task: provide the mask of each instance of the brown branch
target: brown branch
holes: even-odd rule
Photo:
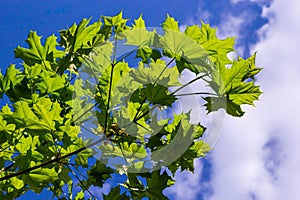
[[[5,167],[0,170],[0,173],[4,172],[11,168],[14,164],[16,162],[12,162],[11,164]]]
[[[0,178],[0,181],[8,180],[9,179],[26,173],[30,172],[39,168],[47,166],[54,163],[58,163],[59,161],[69,157],[73,155],[77,154],[93,146],[98,144],[108,137],[104,137],[86,146],[80,148],[75,151],[72,152],[68,154],[64,155],[60,157],[57,157],[53,159],[40,164],[26,169],[21,171],[10,174],[6,176]]]

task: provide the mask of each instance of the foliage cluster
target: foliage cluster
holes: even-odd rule
[[[10,100],[0,110],[0,199],[12,199],[23,195],[30,190],[39,193],[46,189],[52,191],[53,195],[60,199],[79,199],[94,198],[93,191],[100,188],[118,174],[124,174],[117,184],[112,184],[112,188],[108,194],[103,194],[103,199],[140,199],[144,197],[151,199],[168,199],[162,192],[165,188],[174,184],[173,176],[177,170],[194,172],[194,159],[204,156],[211,149],[202,139],[206,128],[198,124],[190,124],[190,112],[173,113],[162,119],[153,111],[158,110],[170,111],[183,95],[198,95],[206,102],[205,107],[208,113],[224,108],[229,115],[240,117],[244,114],[241,108],[242,104],[253,105],[253,101],[257,100],[261,92],[254,82],[254,76],[261,70],[255,66],[255,55],[245,59],[230,60],[226,55],[234,50],[234,38],[227,38],[223,40],[217,38],[215,29],[206,24],[187,26],[182,33],[176,20],[168,15],[160,29],[147,30],[141,15],[130,27],[126,19],[122,18],[122,12],[115,16],[103,18],[89,25],[91,19],[85,19],[65,30],[61,30],[59,40],[53,35],[47,38],[43,44],[36,32],[31,31],[27,37],[28,48],[19,47],[15,48],[15,57],[23,60],[22,66],[10,65],[4,74],[0,74],[0,95]],[[212,93],[198,92],[191,94],[181,94],[180,90],[199,80],[203,81],[212,89]],[[195,73],[195,78],[183,84],[179,79],[185,69]],[[123,55],[117,53],[120,43],[134,48]],[[87,140],[80,136],[87,130],[98,137]],[[168,156],[179,150],[177,159],[164,163]],[[96,159],[94,153],[98,150],[102,153],[102,159]],[[111,159],[122,158],[120,162],[111,164]],[[178,142],[188,144],[178,149]],[[93,116],[92,128],[87,126]],[[95,116],[91,113],[89,108],[93,108]]]

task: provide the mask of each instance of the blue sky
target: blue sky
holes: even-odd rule
[[[176,18],[182,26],[198,23],[202,20],[218,28],[218,35],[222,38],[229,36],[236,36],[238,55],[245,57],[258,50],[257,65],[264,68],[257,81],[262,87],[264,92],[260,101],[256,103],[256,108],[246,107],[246,116],[240,119],[230,117],[226,118],[222,135],[215,148],[207,158],[195,161],[196,169],[195,174],[184,173],[176,177],[177,181],[173,187],[164,191],[171,199],[236,200],[244,199],[248,200],[277,200],[282,199],[295,200],[299,198],[300,172],[299,136],[300,91],[299,87],[300,65],[297,60],[299,56],[300,14],[298,10],[300,4],[295,0],[275,0],[271,1],[263,0],[226,0],[214,1],[210,0],[168,1],[147,1],[135,0],[131,1],[71,0],[62,1],[0,0],[0,11],[0,42],[1,48],[0,66],[3,72],[10,63],[18,63],[18,60],[14,60],[13,49],[19,45],[26,46],[25,40],[30,30],[34,30],[45,37],[54,34],[58,35],[58,30],[63,29],[75,22],[79,22],[84,17],[92,17],[96,20],[102,15],[114,15],[123,9],[124,16],[131,19],[137,18],[142,12],[148,26],[157,26],[162,23],[167,13]]]
[[[102,15],[112,15],[116,14],[123,9],[124,16],[130,19],[138,18],[142,12],[147,22],[147,26],[154,27],[162,23],[167,13],[176,18],[182,24],[199,23],[201,19],[208,23],[207,13],[210,13],[209,22],[214,25],[220,24],[226,15],[230,13],[234,16],[246,12],[251,16],[251,22],[246,22],[243,26],[247,32],[256,29],[266,22],[259,17],[261,8],[257,3],[242,3],[238,5],[231,4],[229,0],[213,1],[204,0],[200,1],[196,0],[190,0],[187,2],[178,0],[168,1],[146,1],[134,0],[129,2],[117,0],[118,1],[88,0],[90,1],[78,0],[54,1],[20,0],[16,1],[6,0],[0,0],[1,9],[0,16],[1,21],[0,38],[0,43],[3,47],[1,51],[0,64],[1,68],[5,68],[14,61],[13,49],[19,45],[26,45],[24,41],[30,30],[36,30],[39,35],[48,36],[54,33],[58,36],[58,31],[65,28],[75,22],[79,23],[82,18],[87,18],[92,17],[95,21]],[[256,40],[255,34],[243,35],[243,43],[247,44]]]

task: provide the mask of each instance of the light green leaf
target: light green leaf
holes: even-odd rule
[[[28,129],[32,130],[41,131],[54,131],[55,129],[55,121],[61,122],[62,119],[60,115],[59,115],[61,111],[60,105],[56,102],[52,103],[50,99],[48,98],[40,98],[35,105],[34,103],[32,109],[27,102],[23,101],[19,101],[14,104],[15,110],[15,112],[11,116],[15,122],[16,121],[19,124],[25,125]]]
[[[87,66],[85,68],[88,73],[89,71],[87,70],[91,70],[92,75],[98,74],[102,74],[105,69],[110,66],[112,62],[111,57],[113,53],[113,49],[114,47],[112,42],[107,41],[102,43],[98,46],[90,53],[90,57],[86,59],[85,60],[83,64]]]
[[[50,63],[54,63],[56,59],[61,57],[65,54],[61,51],[56,49],[56,37],[53,35],[47,38],[44,47],[41,44],[41,36],[38,36],[35,31],[31,31],[28,36],[28,39],[25,41],[29,44],[29,49],[20,47],[17,47],[14,52],[15,52],[15,57],[23,59],[26,64],[30,66],[32,66],[38,63],[38,64],[42,64],[43,68],[48,71],[54,71],[53,67]]]
[[[100,85],[100,91],[99,91],[105,105],[107,104],[109,91],[110,91],[110,84],[111,86],[111,92],[112,102],[118,102],[120,98],[120,94],[118,94],[118,90],[115,90],[116,86],[118,86],[119,81],[123,78],[122,77],[132,70],[133,69],[129,68],[128,63],[122,62],[118,62],[118,63],[111,65],[105,69],[105,70],[102,75],[99,79]],[[111,77],[111,72],[113,69],[113,77]]]
[[[189,37],[197,41],[201,39],[203,36],[203,34],[201,30],[198,25],[195,25],[191,26],[187,26],[184,33]]]
[[[75,22],[69,29],[65,30],[61,30],[60,33],[61,39],[59,43],[65,48],[66,56],[59,60],[58,64],[57,73],[62,74],[67,69],[72,72],[76,72],[76,71],[81,65],[85,57],[96,47],[104,41],[104,36],[100,31],[102,23],[98,21],[88,26],[90,19],[85,18],[79,23],[78,27]]]
[[[107,17],[105,16],[103,17],[105,25],[110,26],[118,26],[122,25],[126,23],[127,19],[123,19],[123,15],[122,10],[120,13],[112,17]]]
[[[223,40],[218,39],[216,35],[216,29],[209,26],[209,24],[206,24],[202,22],[202,26],[200,27],[196,25],[186,27],[185,34],[186,35],[199,43],[207,52],[213,62],[220,62],[226,64],[232,63],[231,62],[226,55],[230,52],[234,50],[233,46],[234,44],[234,38],[227,38]]]
[[[45,183],[52,182],[58,179],[59,178],[57,172],[56,173],[55,168],[42,168],[34,170],[29,173],[28,177],[32,183],[38,184],[39,183]]]
[[[44,72],[40,74],[40,76],[42,79],[42,81],[41,82],[37,84],[37,89],[39,89],[42,94],[55,94],[60,95],[56,91],[65,87],[66,85],[66,79],[64,76],[60,76],[56,75],[55,76],[51,76],[51,74],[45,71]]]
[[[11,182],[14,187],[19,190],[20,189],[23,187],[24,187],[25,184],[24,184],[23,180],[16,178],[18,177],[14,177],[10,179]]]
[[[203,157],[211,150],[211,147],[206,143],[202,140],[198,141],[194,142],[194,143],[190,148],[190,150],[194,152],[196,155],[196,157],[194,158]]]
[[[157,61],[152,61],[149,65],[149,67],[146,67],[143,63],[139,63],[139,65],[137,69],[133,69],[130,73],[131,77],[136,81],[144,85],[146,84],[153,83],[159,84],[165,86],[176,86],[181,85],[178,80],[179,74],[177,68],[173,67],[171,68],[167,67],[165,61],[163,61],[159,59],[155,60]]]
[[[75,197],[75,200],[84,200],[84,193],[85,192],[81,191],[77,193]]]
[[[242,83],[239,85],[237,85],[229,91],[229,100],[238,105],[245,104],[254,105],[253,101],[257,100],[262,93],[259,88],[259,86],[253,86],[255,85],[251,82],[247,83]]]
[[[164,30],[164,35],[160,38],[160,42],[163,48],[164,52],[165,55],[171,58],[173,58],[177,61],[183,60],[194,65],[199,69],[193,72],[198,73],[203,72],[203,68],[209,68],[209,66],[206,60],[208,55],[207,49],[203,47],[194,40],[193,39],[178,31],[176,31],[169,29]]]
[[[240,105],[245,104],[254,105],[253,102],[258,99],[261,93],[259,87],[254,85],[253,78],[255,74],[259,69],[255,67],[254,61],[254,57],[248,58],[250,59],[244,60],[240,58],[233,62],[232,66],[228,68],[220,63],[216,67],[212,75],[212,80],[210,84],[213,89],[220,97],[208,97],[204,99],[207,101],[206,107],[209,112],[217,110],[221,108],[226,109],[227,113],[236,116],[242,116],[244,113],[240,107]],[[251,80],[247,80],[249,77]]]
[[[32,121],[36,121],[38,124],[38,119],[33,112],[29,106],[27,102],[23,101],[19,101],[15,103],[14,106],[15,111],[12,116],[13,118],[17,123],[25,125],[26,123],[26,119],[30,119]]]
[[[26,151],[30,149],[32,144],[32,139],[30,135],[27,137],[21,137],[19,141],[16,145],[17,146],[15,146],[17,150],[21,153],[26,153]]]
[[[170,17],[167,13],[167,17],[165,21],[163,22],[162,27],[166,30],[170,30],[179,31],[179,29],[178,22],[172,17]]]
[[[3,132],[11,133],[15,130],[16,126],[15,124],[8,124],[6,120],[5,121],[1,115],[0,116],[0,132],[4,131]]]
[[[20,70],[15,68],[15,65],[10,65],[7,70],[5,75],[4,75],[2,80],[0,86],[2,85],[2,88],[1,88],[3,92],[7,92],[9,90],[14,88],[15,86],[20,84],[24,77],[21,72]]]
[[[161,53],[157,50],[152,49],[148,47],[142,47],[144,48],[139,48],[137,51],[136,56],[137,58],[141,58],[143,63],[148,63],[148,62],[150,58],[154,60],[155,61],[156,61],[162,57]]]
[[[60,43],[65,46],[66,49],[70,51],[74,51],[74,52],[81,48],[85,49],[87,48],[91,48],[91,42],[100,30],[101,24],[100,20],[96,22],[91,25],[88,26],[90,19],[88,19],[84,18],[78,25],[78,27],[75,22],[68,30],[62,30],[60,31],[61,37],[61,39]]]
[[[135,20],[135,24],[134,24],[132,29],[124,31],[122,34],[126,39],[126,43],[124,44],[131,45],[139,47],[137,48],[149,47],[153,44],[154,36],[155,36],[155,32],[151,32],[146,30],[145,25],[145,23],[141,15],[140,18],[137,20]]]
[[[203,106],[205,106],[207,111],[210,112],[217,111],[222,108],[224,108],[228,114],[232,115],[233,116],[239,117],[243,116],[244,113],[241,108],[240,105],[238,105],[232,102],[232,101],[225,97],[205,97],[204,99],[207,103]]]

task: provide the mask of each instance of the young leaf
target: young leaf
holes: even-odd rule
[[[130,73],[130,76],[136,81],[144,85],[151,83],[154,83],[159,84],[165,86],[176,86],[181,85],[178,80],[179,76],[179,73],[176,67],[169,68],[167,67],[165,61],[163,61],[159,59],[155,60],[157,61],[152,61],[149,65],[149,67],[147,67],[142,63],[140,63],[137,69],[132,69]]]
[[[18,47],[15,50],[15,57],[17,58],[21,58],[27,65],[32,66],[38,63],[38,64],[42,64],[43,68],[48,71],[54,71],[53,67],[54,66],[50,64],[55,62],[57,58],[60,58],[65,54],[61,51],[56,49],[56,38],[54,35],[47,38],[44,47],[41,44],[41,37],[36,34],[36,32],[32,31],[28,34],[28,39],[25,41],[29,44],[29,49]]]
[[[226,64],[230,64],[231,62],[227,56],[228,53],[234,50],[233,46],[235,42],[234,43],[234,38],[230,38],[230,37],[223,40],[218,39],[216,35],[216,30],[215,28],[211,28],[209,24],[206,24],[202,22],[202,24],[201,28],[199,28],[195,26],[193,27],[193,31],[186,31],[186,32],[190,37],[195,38],[195,33],[197,34],[196,38],[198,38],[197,42],[202,46],[211,57],[213,62],[220,62]],[[199,32],[201,33],[201,37],[199,37]],[[194,30],[197,29],[199,30]]]
[[[54,168],[42,168],[34,170],[29,173],[27,178],[28,182],[29,183],[37,185],[40,183],[45,183],[52,182],[58,179],[58,175]]]

